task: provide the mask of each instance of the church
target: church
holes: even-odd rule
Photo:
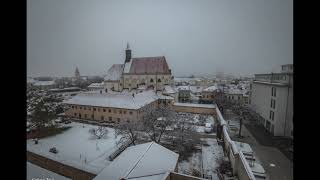
[[[157,91],[162,91],[166,85],[173,85],[173,77],[170,69],[164,56],[152,57],[138,57],[132,58],[131,50],[128,43],[127,44],[125,60],[123,64],[115,64],[108,70],[104,80],[105,91],[121,91],[127,88],[130,92],[133,89],[142,89],[140,90],[149,89],[153,89]]]

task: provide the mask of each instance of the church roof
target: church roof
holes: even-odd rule
[[[168,65],[166,60],[164,56],[160,56],[158,57],[146,57],[136,58],[132,58],[130,62],[125,65],[126,66],[125,71],[124,73],[135,74],[169,74],[171,73]]]
[[[106,76],[104,78],[105,81],[119,81],[121,77],[123,70],[124,65],[122,64],[113,64],[112,66],[107,72]]]

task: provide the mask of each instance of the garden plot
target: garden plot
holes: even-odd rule
[[[34,153],[38,154],[57,161],[92,173],[97,173],[110,163],[108,156],[117,149],[116,141],[114,133],[114,129],[108,127],[108,132],[103,138],[99,139],[94,138],[89,132],[90,129],[95,127],[97,127],[93,125],[83,124],[73,122],[73,123],[64,126],[68,126],[72,127],[61,134],[41,139],[40,139],[38,144],[36,144],[31,140],[27,140],[27,150]],[[59,152],[56,154],[49,152],[49,148],[55,147]]]
[[[199,151],[195,151],[187,160],[183,160],[180,162],[178,162],[178,173],[186,174],[188,175],[192,175],[196,176],[197,173],[200,177],[202,173],[201,155],[201,151],[197,150]]]
[[[218,161],[220,159],[224,157],[223,149],[222,146],[218,145],[217,141],[216,139],[208,138],[203,138],[200,140],[204,141],[205,144],[202,145],[202,153],[203,173],[207,175],[212,176],[212,179],[219,179],[216,172],[216,168],[219,166]]]

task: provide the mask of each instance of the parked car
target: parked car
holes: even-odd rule
[[[58,153],[58,150],[54,147],[53,147],[49,149],[49,153],[50,152],[55,154]]]
[[[67,120],[63,123],[68,124],[72,123],[71,122],[70,120]]]
[[[61,123],[62,121],[61,117],[59,117],[53,121],[57,122],[55,123]]]
[[[213,129],[212,126],[212,124],[210,123],[206,123],[205,125],[205,129],[204,129],[206,133],[211,133]]]

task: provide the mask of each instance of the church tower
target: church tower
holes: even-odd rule
[[[80,78],[80,74],[78,68],[79,67],[76,67],[75,74],[76,79],[79,80]]]
[[[131,50],[129,46],[129,43],[127,43],[127,47],[125,51],[126,52],[125,63],[130,62],[131,58]]]

